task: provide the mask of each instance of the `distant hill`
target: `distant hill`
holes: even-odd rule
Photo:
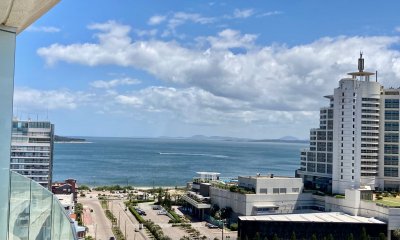
[[[189,137],[189,139],[202,140],[211,140],[228,141],[247,142],[277,142],[296,143],[306,143],[309,141],[307,140],[302,140],[292,136],[285,136],[281,138],[277,139],[258,139],[238,138],[232,137],[214,136],[195,135],[191,137]]]
[[[54,137],[54,141],[57,142],[86,142],[86,139],[80,138],[67,137],[55,135]]]
[[[287,141],[290,140],[288,141],[293,141],[300,140],[298,138],[291,136],[286,136],[279,138],[279,140]]]

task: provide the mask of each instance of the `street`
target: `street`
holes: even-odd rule
[[[113,236],[111,229],[111,222],[106,216],[101,206],[99,201],[95,195],[91,199],[88,194],[88,197],[80,197],[79,202],[83,204],[84,209],[83,224],[88,227],[89,231],[88,230],[88,235],[92,236],[97,240],[109,240],[109,238]],[[91,213],[90,209],[94,210]]]
[[[117,219],[121,230],[124,235],[125,237],[126,235],[126,240],[146,240],[151,238],[147,237],[146,238],[146,233],[144,229],[140,230],[139,229],[139,224],[137,220],[135,218],[129,211],[130,210],[125,211],[125,205],[122,200],[110,200],[109,203],[109,208]],[[139,232],[135,232],[135,228],[137,231]]]

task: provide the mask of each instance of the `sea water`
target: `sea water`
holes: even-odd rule
[[[77,179],[79,184],[87,184],[92,186],[121,184],[146,187],[159,186],[182,186],[196,176],[196,172],[207,171],[221,173],[221,177],[232,177],[261,174],[273,174],[281,176],[294,176],[295,170],[299,168],[300,149],[307,147],[307,143],[259,142],[210,140],[177,139],[155,138],[86,138],[89,143],[82,144],[74,143],[56,143],[54,149],[53,181],[60,181],[69,178]]]

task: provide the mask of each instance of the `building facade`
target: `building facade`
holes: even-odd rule
[[[13,123],[12,131],[11,154],[10,169],[37,182],[46,188],[50,188],[52,180],[53,153],[54,131],[54,125],[47,121],[26,121],[14,120]]]
[[[310,130],[310,147],[301,152],[301,166],[297,172],[304,180],[305,186],[318,189],[323,191],[343,194],[345,189],[358,188],[367,186],[372,189],[399,189],[400,181],[398,171],[399,163],[399,89],[385,89],[377,80],[369,78],[376,74],[364,71],[364,60],[361,53],[358,64],[358,72],[348,73],[352,77],[339,80],[339,87],[334,90],[334,94],[326,97],[330,100],[329,107],[320,109],[320,128]]]

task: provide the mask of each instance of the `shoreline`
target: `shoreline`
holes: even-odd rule
[[[72,142],[66,141],[57,141],[56,143],[56,141],[53,143],[60,144],[90,144],[94,142],[80,141],[76,141]]]

